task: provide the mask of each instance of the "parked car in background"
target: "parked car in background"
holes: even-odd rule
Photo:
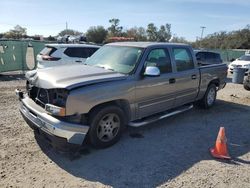
[[[226,82],[227,68],[226,64],[206,65],[197,66],[197,62],[192,49],[189,45],[165,43],[141,42],[122,42],[118,43],[111,43],[102,47],[83,64],[79,64],[70,66],[63,66],[53,69],[39,69],[32,71],[26,73],[27,83],[27,92],[16,90],[21,105],[20,110],[24,118],[31,127],[52,140],[52,143],[60,140],[68,144],[72,144],[81,145],[87,137],[93,146],[102,148],[110,146],[118,141],[122,133],[123,129],[126,125],[137,127],[142,126],[167,117],[183,112],[192,108],[192,103],[195,103],[204,108],[211,108],[215,102],[217,91],[225,86]]]
[[[246,54],[238,58],[229,64],[228,69],[229,72],[232,73],[233,73],[234,68],[245,68],[246,72],[246,74],[250,72],[249,69],[250,71],[250,53],[248,52],[246,52]]]
[[[100,48],[101,47],[97,45],[81,44],[47,44],[43,50],[37,55],[37,68],[44,68],[63,65],[68,64],[83,63],[83,62]]]
[[[219,53],[207,51],[201,50],[194,50],[194,51],[198,64],[204,65],[215,64],[219,64],[223,63],[222,59]]]

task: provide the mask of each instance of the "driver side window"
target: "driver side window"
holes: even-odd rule
[[[164,73],[168,73],[172,72],[172,69],[170,56],[167,50],[159,48],[160,49],[154,49],[149,53],[147,58],[146,61],[146,66],[151,66],[160,68],[159,69],[161,74]]]

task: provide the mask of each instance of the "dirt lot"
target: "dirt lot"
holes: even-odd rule
[[[250,187],[250,92],[244,90],[242,86],[230,83],[223,90],[218,93],[218,100],[215,106],[209,110],[195,109],[141,128],[129,128],[124,134],[120,142],[114,146],[105,150],[85,149],[76,154],[59,152],[35,137],[33,132],[23,120],[18,110],[18,102],[14,94],[14,89],[18,87],[24,87],[25,82],[20,76],[0,76],[0,187],[154,187],[158,186],[167,187]],[[228,162],[213,159],[207,150],[213,146],[220,126],[225,126],[229,150],[233,160]]]

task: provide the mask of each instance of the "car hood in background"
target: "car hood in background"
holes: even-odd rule
[[[232,67],[234,65],[242,65],[242,66],[250,64],[250,61],[238,60],[236,60],[231,63]]]
[[[47,68],[30,71],[26,73],[26,77],[29,81],[29,83],[37,87],[42,88],[48,89],[55,88],[60,88],[73,89],[73,88],[96,83],[126,79],[127,76],[113,71],[104,69],[104,68],[85,65],[81,65],[77,64],[78,65],[68,65],[64,66]]]

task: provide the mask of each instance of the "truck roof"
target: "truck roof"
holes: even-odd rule
[[[207,53],[208,51],[208,53],[221,54],[218,52],[216,52],[208,50],[199,49],[195,49],[194,52],[195,54],[199,52],[203,52]]]
[[[120,46],[138,47],[145,48],[152,46],[188,46],[190,45],[180,43],[176,43],[160,42],[113,42],[115,43],[110,43],[105,45]]]

